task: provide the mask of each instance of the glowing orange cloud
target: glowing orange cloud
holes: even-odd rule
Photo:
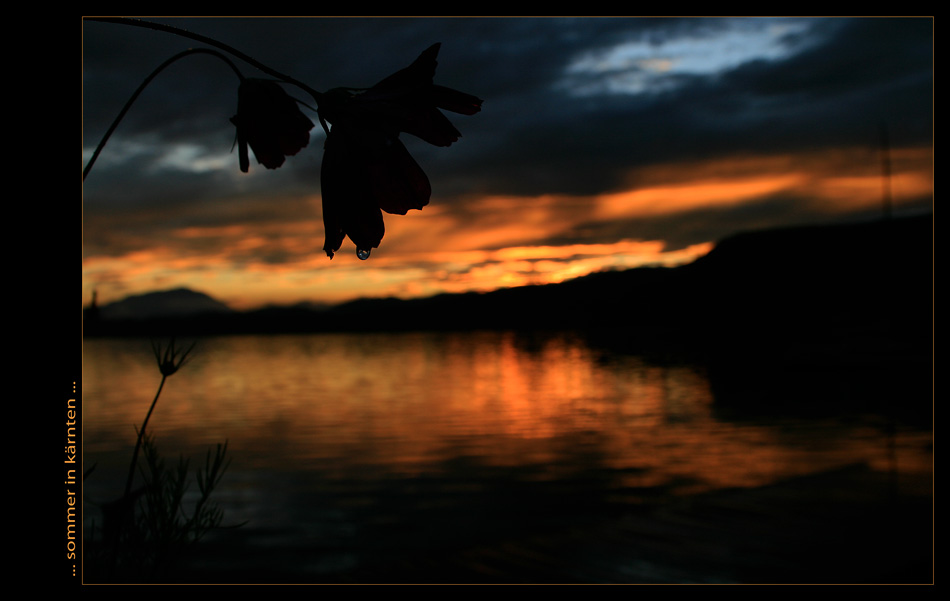
[[[173,231],[152,247],[115,256],[89,256],[83,260],[84,298],[86,303],[95,287],[102,303],[125,295],[181,285],[204,291],[238,308],[313,300],[337,302],[360,297],[398,296],[408,298],[447,292],[486,291],[501,287],[558,282],[607,269],[621,269],[647,265],[675,265],[689,262],[711,250],[713,240],[678,249],[668,249],[664,240],[633,240],[576,242],[583,227],[631,219],[668,218],[702,209],[729,208],[764,202],[778,195],[794,198],[803,211],[830,216],[881,206],[882,186],[879,155],[866,149],[838,149],[793,155],[753,156],[654,166],[632,172],[625,190],[588,197],[546,195],[533,197],[493,196],[454,204],[437,202],[408,216],[387,219],[385,244],[363,263],[346,247],[330,262],[320,250],[323,239],[318,197],[286,199],[293,210],[280,209],[261,223],[245,218],[245,223],[206,227],[188,226]],[[933,154],[931,148],[893,150],[891,190],[895,204],[933,195]],[[568,233],[574,243],[561,245],[550,243]]]
[[[701,208],[735,206],[754,202],[784,193],[793,195],[830,214],[862,208],[879,206],[882,196],[882,179],[879,154],[864,148],[839,148],[792,155],[744,156],[717,159],[686,164],[661,165],[639,170],[631,176],[629,190],[597,197],[597,217],[602,220],[675,214]],[[932,150],[928,148],[902,148],[891,151],[892,170],[891,189],[895,202],[928,196],[933,192]]]
[[[752,199],[765,197],[783,190],[790,190],[805,181],[801,174],[789,174],[750,178],[700,181],[674,186],[659,186],[598,197],[595,217],[600,220],[636,217],[654,217],[659,215],[681,213],[701,208],[740,205]]]

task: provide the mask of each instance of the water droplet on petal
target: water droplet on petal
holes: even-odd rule
[[[369,249],[357,249],[357,257],[361,260],[365,260],[369,258],[370,256],[371,250]]]

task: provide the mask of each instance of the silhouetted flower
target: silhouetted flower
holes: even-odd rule
[[[286,156],[292,156],[308,145],[310,136],[309,132],[315,125],[300,110],[296,101],[285,92],[276,82],[259,79],[247,78],[240,84],[238,94],[238,113],[230,120],[236,127],[241,172],[248,172],[249,162],[247,147],[251,147],[259,163],[270,169],[276,169],[283,165]]]
[[[399,133],[409,133],[437,146],[449,146],[462,136],[439,108],[471,116],[481,110],[482,99],[433,83],[440,44],[436,43],[423,52],[412,64],[365,90],[338,88],[330,91],[321,99],[319,112],[322,120],[329,121],[332,127],[326,141],[321,176],[324,220],[326,236],[324,249],[331,259],[347,235],[355,243],[359,258],[367,258],[371,249],[378,246],[384,234],[382,211],[393,214],[406,214],[409,209],[420,209],[428,203],[432,190],[427,177],[399,139]]]
[[[182,349],[176,349],[173,337],[166,348],[162,351],[161,344],[152,342],[152,348],[161,374],[166,377],[170,376],[177,372],[186,362],[189,354],[194,349],[196,342],[183,352]]]

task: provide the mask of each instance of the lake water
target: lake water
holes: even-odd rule
[[[497,548],[602,524],[604,519],[621,520],[642,508],[734,488],[755,488],[859,464],[878,472],[932,478],[932,431],[863,410],[800,417],[750,416],[722,410],[703,365],[610,352],[571,334],[527,335],[509,332],[220,336],[199,341],[191,361],[167,381],[149,427],[162,454],[173,458],[182,453],[202,463],[206,449],[227,439],[232,463],[215,495],[225,511],[225,523],[247,523],[208,542],[216,556],[197,560],[224,578],[256,570],[272,579],[333,581],[336,574],[360,574],[364,566],[433,561],[439,555]],[[95,503],[120,497],[136,432],[161,380],[147,339],[84,340],[82,377],[84,467],[97,464],[84,489],[86,528],[98,515]]]

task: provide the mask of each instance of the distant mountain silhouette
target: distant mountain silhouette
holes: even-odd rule
[[[206,294],[185,288],[179,288],[170,290],[147,293],[128,297],[99,307],[100,318],[106,320],[146,319],[176,317],[180,317],[208,313],[233,313],[233,310],[223,303],[214,299]]]
[[[930,354],[933,328],[933,215],[848,224],[786,228],[740,234],[721,241],[709,254],[687,265],[673,268],[654,267],[597,273],[559,284],[528,286],[483,293],[446,294],[420,299],[362,299],[319,311],[305,305],[266,308],[242,313],[233,312],[204,294],[181,290],[133,297],[101,308],[101,326],[85,335],[161,335],[167,332],[195,335],[242,333],[302,333],[307,332],[505,329],[528,330],[580,329],[612,346],[628,348],[696,348],[756,360],[759,356],[839,354]]]
[[[324,309],[304,304],[235,313],[205,295],[184,290],[144,295],[114,304],[139,317],[122,319],[102,306],[102,319],[93,319],[96,311],[84,310],[84,336],[206,336],[242,333],[517,330],[519,340],[537,340],[552,332],[571,331],[607,360],[627,352],[662,363],[680,361],[703,366],[716,399],[716,409],[732,416],[819,414],[842,411],[882,410],[927,424],[932,418],[934,325],[933,217],[928,215],[851,224],[787,228],[745,233],[721,240],[710,253],[687,265],[672,268],[650,267],[597,273],[558,284],[528,286],[483,293],[447,294],[418,299],[362,299]]]

